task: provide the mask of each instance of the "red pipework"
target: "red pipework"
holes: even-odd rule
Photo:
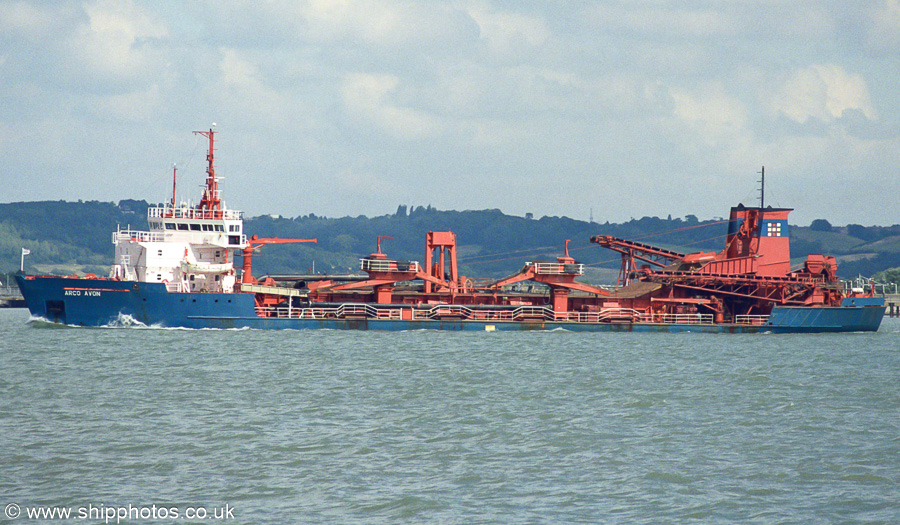
[[[570,240],[566,238],[564,248],[564,256],[560,257],[557,257],[557,261],[561,264],[574,264],[575,262],[574,258],[570,257],[568,249],[568,245]]]
[[[393,239],[393,236],[377,236],[376,243],[376,253],[370,254],[370,258],[375,259],[382,259],[386,258],[386,255],[382,253],[381,248],[381,241],[385,239]]]

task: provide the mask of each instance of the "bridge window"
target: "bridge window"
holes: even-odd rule
[[[166,223],[165,224],[165,228],[168,230],[174,230],[176,229],[176,225],[173,223],[168,222]]]
[[[200,224],[197,224],[194,223],[190,224],[190,229],[193,231],[201,231],[201,227]]]
[[[212,225],[208,224],[202,224],[202,231],[209,232],[209,231],[213,231]]]
[[[178,223],[177,225],[177,229],[180,231],[188,231],[189,229],[188,225],[184,223]]]

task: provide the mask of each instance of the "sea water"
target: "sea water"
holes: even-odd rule
[[[900,320],[886,319],[878,333],[803,335],[742,335],[534,332],[506,333],[202,330],[130,328],[60,328],[30,323],[25,310],[1,310],[0,315],[0,488],[1,522],[51,522],[67,511],[70,523],[557,523],[900,523]]]

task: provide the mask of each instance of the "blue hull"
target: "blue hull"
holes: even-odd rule
[[[147,326],[232,329],[238,328],[275,329],[440,330],[492,331],[555,330],[598,332],[796,333],[877,331],[883,318],[885,309],[883,300],[867,300],[838,307],[775,307],[766,325],[720,324],[603,323],[444,320],[350,319],[307,319],[263,318],[255,315],[254,294],[232,293],[169,293],[163,284],[105,280],[46,277],[26,278],[20,274],[16,279],[31,315],[48,321],[77,326],[107,326],[137,322]]]
[[[254,316],[254,298],[253,294],[217,293],[169,293],[164,284],[106,280],[44,277],[28,278],[18,275],[16,279],[27,306],[33,316],[64,324],[79,326],[104,326],[113,325],[129,318],[144,324],[168,327],[205,327],[202,321],[194,322],[195,317],[199,320],[213,317],[224,319]]]
[[[839,307],[774,307],[767,325],[772,332],[779,333],[853,332],[862,331],[877,331],[884,317],[885,311],[884,300],[882,298],[875,301],[868,300],[856,305],[845,304]]]

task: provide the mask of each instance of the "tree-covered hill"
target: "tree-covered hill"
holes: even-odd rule
[[[57,267],[61,270],[79,265],[90,271],[98,271],[105,274],[112,262],[114,251],[111,241],[112,234],[120,225],[123,229],[129,225],[136,229],[147,229],[146,211],[149,204],[142,201],[122,201],[118,204],[93,201],[87,202],[44,201],[0,204],[0,268],[7,272],[19,269],[22,247],[32,251],[26,260],[26,267],[34,271],[36,267],[51,270]]]
[[[720,248],[725,234],[725,225],[717,221],[646,218],[622,224],[594,224],[562,217],[546,217],[531,219],[506,215],[498,210],[458,211],[442,211],[427,207],[419,207],[408,210],[401,206],[395,214],[371,218],[364,217],[329,219],[311,215],[292,219],[284,218],[258,217],[246,221],[245,230],[264,236],[287,238],[316,237],[319,243],[313,245],[284,245],[264,248],[258,267],[274,273],[306,271],[312,268],[312,260],[316,260],[316,272],[355,271],[360,257],[375,251],[377,236],[389,236],[393,239],[383,241],[382,250],[394,259],[424,261],[427,231],[453,231],[457,236],[459,260],[464,275],[500,277],[517,271],[525,262],[535,260],[551,260],[564,253],[566,239],[570,239],[569,249],[572,256],[586,264],[618,267],[619,256],[589,243],[590,236],[602,233],[654,242],[669,246],[691,246],[691,250],[711,250]],[[666,236],[656,236],[661,232],[669,232]]]
[[[293,218],[262,216],[245,219],[245,234],[262,237],[297,238],[318,238],[317,244],[279,244],[264,247],[254,259],[254,273],[320,273],[357,272],[359,258],[375,250],[377,236],[393,237],[382,242],[382,250],[394,259],[423,261],[427,231],[455,231],[462,274],[477,277],[501,277],[515,272],[527,261],[552,259],[562,254],[568,238],[570,254],[591,269],[587,277],[596,282],[613,279],[620,260],[617,254],[589,243],[591,235],[606,234],[687,252],[720,250],[723,246],[727,225],[722,219],[700,220],[693,216],[678,218],[646,217],[622,223],[591,223],[563,217],[526,218],[502,214],[501,210],[443,211],[429,207],[399,207],[394,215],[329,218],[310,215]],[[113,259],[112,232],[119,228],[147,229],[145,201],[122,201],[118,203],[46,201],[0,204],[0,271],[18,271],[22,247],[32,251],[26,259],[26,272],[63,274],[89,272],[105,275]],[[835,226],[820,218],[808,227],[791,226],[792,254],[797,264],[812,252],[838,256],[840,276],[847,278],[872,274],[900,266],[900,226]]]

